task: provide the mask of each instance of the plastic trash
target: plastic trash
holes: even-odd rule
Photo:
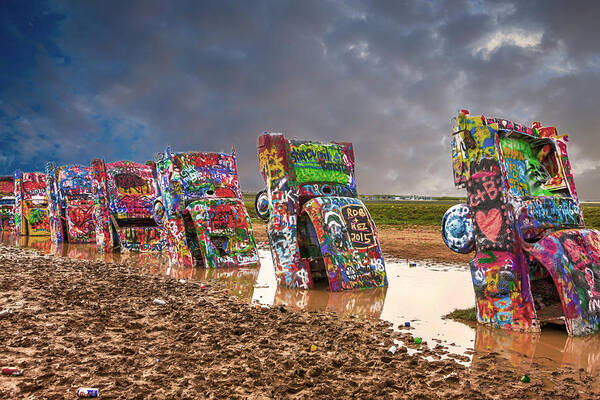
[[[529,383],[530,381],[530,377],[526,374],[522,376],[520,380],[521,380],[521,382],[525,383]]]
[[[281,311],[279,312],[286,312],[286,310],[284,306],[280,306],[279,310]]]
[[[156,298],[153,301],[154,304],[159,305],[165,305],[166,303],[166,301]]]
[[[394,345],[392,345],[388,350],[388,352],[392,354],[392,355],[396,353],[397,349],[398,348]]]
[[[314,352],[317,351],[318,348],[317,347],[315,344],[312,344],[310,348],[310,352]]]
[[[417,263],[409,263],[409,267],[416,267],[417,265]]]
[[[422,338],[420,337],[415,337],[414,339],[414,343],[417,344],[421,344],[422,342]]]
[[[206,288],[206,286],[203,282],[200,286],[201,290],[202,289]]]
[[[178,282],[184,284],[186,283],[186,280],[184,279],[179,279]]]
[[[20,376],[23,375],[24,370],[20,369],[16,367],[2,367],[1,372],[2,375],[16,376]]]
[[[82,388],[84,387],[77,389],[77,395],[80,397],[98,397],[99,393],[99,389],[97,388]]]
[[[404,325],[406,327],[410,327],[411,325],[411,323],[409,322],[405,322]]]
[[[7,309],[0,311],[0,317],[8,316],[9,315],[13,314],[13,310],[9,308],[10,309]]]

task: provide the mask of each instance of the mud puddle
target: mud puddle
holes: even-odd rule
[[[18,237],[3,232],[1,243],[21,247],[34,248],[53,255],[78,259],[101,260],[112,262],[123,262],[149,272],[167,275],[177,279],[205,281],[218,280],[225,284],[229,292],[246,301],[268,306],[294,307],[305,310],[326,310],[335,312],[345,318],[355,317],[381,319],[393,323],[395,328],[402,328],[406,322],[410,322],[412,335],[422,337],[432,349],[439,345],[449,352],[458,355],[458,361],[470,365],[472,369],[490,369],[488,357],[489,353],[496,353],[505,359],[517,370],[525,373],[535,364],[539,364],[549,372],[560,366],[582,369],[593,374],[600,372],[600,335],[585,337],[569,337],[562,326],[549,326],[540,334],[510,332],[473,325],[469,325],[441,318],[454,309],[474,306],[474,298],[470,274],[466,268],[460,265],[392,259],[386,260],[389,288],[352,291],[337,293],[328,292],[325,283],[318,284],[316,290],[300,290],[277,287],[270,252],[262,245],[259,251],[262,265],[261,270],[244,268],[211,270],[197,268],[169,267],[168,256],[150,253],[99,254],[93,244],[77,244],[67,245],[55,244],[45,237]]]

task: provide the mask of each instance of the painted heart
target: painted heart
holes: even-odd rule
[[[491,209],[486,213],[482,211],[477,212],[475,217],[478,225],[482,233],[489,239],[494,242],[495,242],[502,227],[502,216],[501,212],[497,209]]]

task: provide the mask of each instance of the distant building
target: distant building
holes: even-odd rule
[[[366,201],[432,201],[432,196],[416,195],[382,195],[384,194],[378,195],[369,194],[367,195],[359,195],[359,198]]]

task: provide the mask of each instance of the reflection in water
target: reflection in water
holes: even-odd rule
[[[463,354],[468,349],[473,347],[475,336],[472,328],[453,320],[442,319],[442,317],[457,308],[466,308],[474,306],[474,294],[469,270],[455,266],[435,264],[429,265],[419,263],[417,267],[410,268],[407,262],[388,262],[386,264],[389,281],[389,287],[381,318],[397,325],[403,325],[405,321],[410,321],[414,329],[411,333],[416,336],[420,336],[433,347],[438,343],[447,342],[452,352]]]
[[[167,275],[176,279],[222,282],[231,294],[238,296],[245,301],[268,305],[293,307],[305,310],[329,310],[345,316],[354,315],[370,318],[380,318],[399,326],[410,320],[414,329],[413,334],[433,343],[444,342],[451,352],[463,354],[470,349],[475,349],[472,362],[472,368],[489,368],[489,361],[484,356],[492,351],[501,354],[515,369],[526,371],[534,361],[552,368],[559,366],[570,366],[574,368],[583,368],[592,374],[600,371],[600,334],[584,337],[569,337],[563,329],[545,330],[540,334],[522,333],[493,329],[483,326],[473,327],[450,320],[445,320],[441,317],[456,308],[466,308],[474,305],[474,296],[469,271],[465,268],[449,265],[420,263],[418,267],[410,268],[406,262],[387,260],[386,267],[388,273],[389,287],[385,288],[338,292],[328,292],[325,287],[313,290],[299,290],[277,286],[270,253],[266,250],[259,250],[262,266],[260,270],[244,268],[208,269],[189,267],[171,267],[167,256],[154,253],[116,253],[98,254],[95,244],[53,244],[49,237],[20,237],[8,232],[1,232],[1,243],[21,247],[31,247],[57,256],[84,259],[126,263],[147,272]]]
[[[57,243],[51,242],[50,253],[60,257],[67,257],[77,259],[85,259],[90,260],[101,259],[98,254],[94,245],[84,245],[80,246],[70,245],[66,245],[61,243]]]
[[[327,284],[315,285],[315,289],[311,290],[294,289],[278,286],[276,280],[270,252],[265,250],[259,250],[261,261],[261,268],[257,277],[252,296],[252,302],[268,305],[287,306],[305,310],[325,310],[332,311],[344,316],[354,315],[369,318],[380,318],[386,298],[387,288],[364,289],[351,291],[331,292],[327,290]]]
[[[26,248],[32,248],[37,249],[45,253],[49,253],[52,244],[51,240],[49,236],[17,236],[16,234],[8,232],[2,232],[3,243],[5,235],[12,242],[10,244],[15,243],[17,247]]]
[[[258,274],[258,269],[242,268],[229,268],[211,269],[190,267],[178,266],[170,266],[168,257],[164,256],[164,261],[159,264],[154,264],[146,263],[143,269],[153,273],[160,273],[178,279],[202,281],[208,281],[215,280],[223,283],[231,294],[233,294],[247,301],[251,300],[254,283]]]
[[[473,368],[479,368],[486,369],[488,361],[484,361],[484,356],[491,352],[501,353],[502,357],[509,361],[511,365],[520,369],[527,369],[531,364],[536,345],[541,337],[540,333],[522,333],[498,329],[495,329],[477,324],[476,327],[475,353],[473,357],[472,364]]]
[[[387,288],[379,288],[340,292],[330,292],[326,290],[300,290],[283,287],[277,287],[275,295],[274,304],[279,305],[287,305],[301,309],[308,310],[312,310],[316,309],[332,311],[345,316],[354,315],[358,315],[362,317],[378,319],[381,314],[385,300]]]
[[[559,328],[542,330],[542,333],[523,333],[490,328],[479,324],[476,328],[475,353],[472,364],[473,368],[487,368],[489,361],[485,360],[485,355],[492,351],[499,353],[514,367],[525,371],[534,362],[551,367],[562,366],[569,366],[577,369],[582,368],[591,374],[596,374],[600,369],[600,335],[595,335],[580,337],[568,336],[564,330]]]

